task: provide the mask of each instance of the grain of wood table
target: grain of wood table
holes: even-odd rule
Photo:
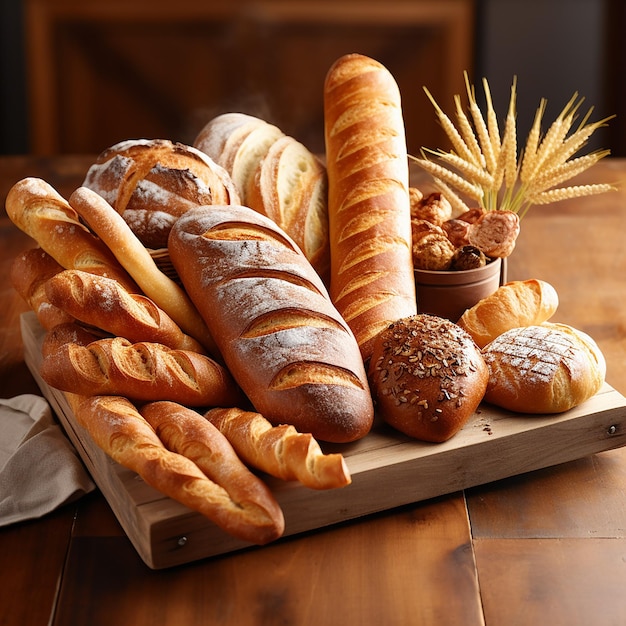
[[[619,448],[529,473],[285,539],[277,543],[156,572],[142,563],[99,491],[42,518],[0,530],[0,623],[4,626],[142,626],[214,624],[375,625],[620,625],[626,623],[626,448]],[[626,189],[615,193],[532,209],[524,221],[516,250],[509,262],[509,279],[541,278],[553,284],[561,298],[555,319],[592,334],[604,352],[608,366],[607,383],[626,395]],[[40,392],[24,363],[18,317],[28,308],[11,289],[8,276],[13,256],[34,244],[0,213],[0,397]],[[24,176],[41,176],[66,196],[81,183],[91,156],[42,159],[0,158],[0,196],[3,201],[11,185]],[[607,159],[582,177],[580,181],[626,183],[626,160]]]

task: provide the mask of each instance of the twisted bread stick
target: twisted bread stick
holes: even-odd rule
[[[180,454],[167,450],[153,429],[128,399],[117,396],[97,396],[87,397],[67,394],[77,420],[89,433],[97,445],[115,461],[135,472],[147,483],[169,497],[202,514],[230,534],[245,541],[261,545],[277,539],[283,533],[283,521],[273,509],[270,514],[263,506],[251,498],[238,500],[233,499],[226,488],[217,484],[208,478],[193,461]],[[266,502],[266,493],[262,494],[261,502]],[[241,473],[239,466],[233,472]]]
[[[208,411],[204,416],[226,436],[244,462],[273,476],[288,481],[297,480],[308,488],[321,490],[343,487],[351,483],[349,471],[341,454],[324,454],[316,440],[308,433],[300,433],[291,425],[274,426],[260,414],[235,408],[224,409],[216,408]]]

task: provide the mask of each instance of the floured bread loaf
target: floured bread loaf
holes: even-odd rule
[[[271,220],[247,207],[215,206],[195,209],[182,216],[173,227],[169,242],[170,255],[187,291],[205,320],[230,371],[259,413],[275,425],[287,423],[322,440],[340,443],[355,440],[367,434],[373,422],[373,406],[364,366],[355,337],[332,303],[321,279],[293,241]]]
[[[485,401],[512,411],[533,414],[549,414],[562,412],[577,406],[597,393],[603,384],[606,373],[605,358],[594,340],[585,333],[564,324],[543,323],[545,324],[512,329],[500,335],[484,348],[482,352],[489,369],[489,380],[485,396]]]
[[[123,141],[103,151],[89,169],[82,185],[101,195],[127,222],[135,234],[147,248],[155,249],[166,248],[169,230],[174,221],[191,207],[202,205],[238,203],[239,199],[235,186],[225,170],[214,162],[204,153],[191,146],[160,139],[138,139]]]

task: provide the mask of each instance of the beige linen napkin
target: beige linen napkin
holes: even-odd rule
[[[41,517],[62,505],[70,502],[93,490],[95,486],[79,458],[75,449],[58,424],[54,421],[50,407],[42,397],[30,394],[25,394],[9,399],[0,399],[0,527],[17,522]]]

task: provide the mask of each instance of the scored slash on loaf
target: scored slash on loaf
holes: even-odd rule
[[[45,356],[40,367],[40,374],[47,383],[58,389],[82,395],[120,395],[136,401],[169,400],[180,402],[192,406],[236,406],[244,401],[239,389],[226,369],[208,357],[191,351],[170,349],[158,343],[140,342],[133,344],[122,337],[97,339],[86,345],[66,343]]]

